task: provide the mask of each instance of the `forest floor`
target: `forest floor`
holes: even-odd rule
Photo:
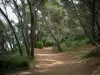
[[[99,67],[97,67],[97,63],[99,62],[99,58],[85,59],[80,58],[80,55],[85,52],[88,52],[86,51],[92,48],[88,46],[87,47],[83,48],[85,47],[76,48],[73,54],[72,52],[71,54],[71,50],[70,52],[58,53],[53,52],[51,47],[49,47],[41,49],[35,49],[35,67],[28,70],[23,71],[19,72],[15,73],[17,74],[11,74],[14,75],[100,75],[99,71]],[[79,53],[76,53],[75,52],[77,52],[77,50],[81,50],[80,51]]]

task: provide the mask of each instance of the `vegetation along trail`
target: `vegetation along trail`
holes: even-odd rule
[[[91,60],[91,63],[89,63],[85,60],[83,60],[79,58],[76,56],[71,55],[64,53],[56,53],[52,52],[51,47],[47,47],[49,48],[40,49],[36,49],[35,52],[36,56],[35,54],[36,58],[36,64],[34,69],[30,69],[25,71],[19,72],[15,74],[11,74],[14,75],[92,75],[92,74],[94,71],[95,67],[90,65],[93,65],[94,62]]]
[[[0,75],[100,75],[100,45],[100,0],[0,0]]]

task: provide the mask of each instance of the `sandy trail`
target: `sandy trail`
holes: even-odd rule
[[[89,64],[85,61],[77,58],[77,57],[69,55],[66,53],[56,53],[52,52],[51,47],[47,47],[49,48],[39,49],[35,49],[35,57],[36,63],[35,68],[20,72],[15,73],[17,74],[11,74],[14,75],[92,75],[92,74],[94,70],[96,68],[90,65],[89,67]]]

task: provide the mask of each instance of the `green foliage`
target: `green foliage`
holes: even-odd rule
[[[63,52],[67,50],[68,49],[65,44],[61,44],[61,49],[62,47]],[[53,46],[52,49],[54,52],[59,52],[58,48],[55,46]]]
[[[6,55],[4,54],[4,55],[0,55],[0,73],[2,73],[4,75],[6,74],[6,72],[16,71],[16,70],[20,70],[20,69],[22,70],[22,69],[26,69],[29,68],[30,65],[29,62],[28,58],[25,57],[22,57],[19,55],[19,53],[12,54],[11,53],[7,55],[7,54]],[[5,71],[7,71],[5,72]],[[4,74],[3,73],[4,73]]]
[[[43,47],[43,41],[39,41],[36,43],[36,47],[42,49]]]
[[[95,52],[91,52],[82,57],[87,58],[96,57],[100,57],[100,53]]]
[[[20,57],[20,56],[16,54],[14,55],[1,55],[0,58],[0,67],[2,67],[10,69],[20,68],[29,67],[28,60],[27,61],[24,57]]]
[[[61,47],[63,51],[68,51],[69,49],[78,47],[83,46],[87,44],[88,40],[86,37],[80,36],[72,36],[74,37],[70,37],[65,40],[66,41],[61,43]],[[55,52],[58,52],[57,47],[54,46],[53,49]]]
[[[83,46],[87,44],[88,40],[86,37],[80,36],[73,36],[75,37],[71,37],[67,39],[65,43],[68,48],[73,48]]]
[[[45,45],[45,47],[52,46],[54,45],[54,42],[46,42]]]
[[[93,51],[89,52],[82,57],[86,58],[97,57],[100,57],[100,51],[96,50],[91,50]]]
[[[44,4],[49,1],[47,0],[42,0],[41,2]]]

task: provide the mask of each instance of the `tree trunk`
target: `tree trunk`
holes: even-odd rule
[[[20,0],[22,4],[22,16],[24,25],[23,23],[24,27],[24,30],[25,34],[26,38],[25,36],[26,44],[28,51],[27,52],[29,53],[30,48],[28,40],[28,24],[26,16],[26,9],[25,11],[26,6],[24,0]]]
[[[41,12],[41,13],[43,17],[43,19],[47,26],[47,28],[54,40],[58,49],[58,51],[62,52],[62,49],[60,45],[59,41],[54,35],[52,31],[50,25],[49,27],[50,22],[49,24],[45,18],[44,12]]]
[[[85,29],[80,17],[80,14],[76,6],[75,5],[73,0],[71,0],[71,1],[76,12],[76,14],[80,23],[80,24],[84,31],[87,37],[91,40],[94,45],[98,45],[97,44],[93,38],[95,37],[90,38],[92,37],[88,34],[87,33],[86,29]],[[92,27],[93,31],[92,33],[94,37],[94,27]]]
[[[23,18],[24,21],[25,19],[25,17],[22,17],[19,10],[18,7],[18,6],[15,0],[13,0],[15,8],[17,12],[19,23],[21,25],[22,25],[21,31],[23,39],[23,40],[26,50],[27,55],[29,56],[29,51],[28,44],[26,38],[24,34],[24,28],[25,30],[24,24],[26,24],[25,20],[23,23],[22,18]],[[20,2],[22,2],[22,8],[25,7],[23,5],[23,1]],[[26,13],[25,12],[24,10],[26,9],[22,9],[23,10],[22,13]],[[22,15],[25,16],[27,15]]]
[[[93,0],[92,7],[92,30],[91,28],[92,32],[92,37],[94,41],[95,39],[95,27],[94,29],[95,23],[95,0]],[[96,43],[92,42],[93,45],[96,45],[94,44]]]
[[[31,35],[30,33],[31,37],[31,56],[34,60],[34,46],[35,48],[34,41],[34,16],[32,12],[32,9],[31,4],[29,0],[27,0],[29,6],[31,17]]]
[[[23,56],[23,54],[22,50],[20,46],[20,44],[15,31],[12,24],[9,19],[6,15],[2,10],[0,7],[0,11],[3,16],[4,16],[8,23],[10,27],[11,28],[15,38],[19,48],[20,55]]]

